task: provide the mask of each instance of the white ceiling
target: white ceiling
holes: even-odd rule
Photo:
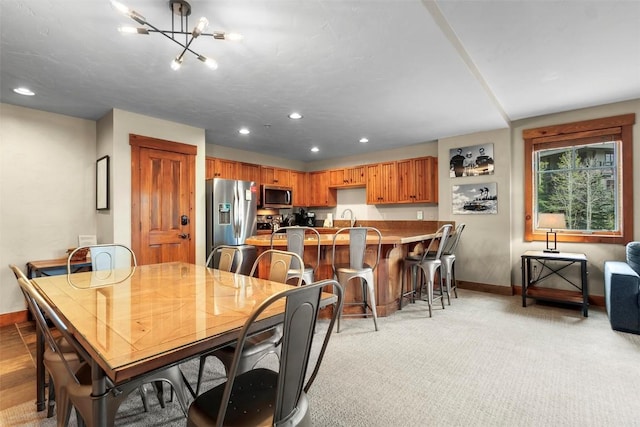
[[[160,34],[124,36],[117,31],[119,25],[135,25],[134,21],[116,12],[108,0],[1,0],[0,5],[0,102],[96,120],[115,108],[206,129],[206,142],[303,161],[322,160],[431,141],[444,137],[507,127],[512,120],[625,100],[640,98],[640,1],[550,1],[304,0],[192,0],[191,28],[201,15],[210,19],[209,31],[237,31],[246,37],[240,44],[201,36],[190,47],[219,61],[219,69],[212,71],[190,54],[179,71],[170,70],[169,63],[181,49]],[[119,0],[161,29],[170,29],[172,16],[167,0]],[[11,90],[24,85],[37,92],[35,97],[21,97]],[[305,116],[297,122],[286,118],[295,109]],[[248,137],[237,133],[242,125],[252,130]],[[371,139],[367,145],[357,142],[363,135]],[[321,148],[317,154],[309,151],[312,145]]]

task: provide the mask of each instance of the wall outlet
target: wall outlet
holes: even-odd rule
[[[417,211],[417,220],[423,220],[423,212],[424,211],[421,210]]]

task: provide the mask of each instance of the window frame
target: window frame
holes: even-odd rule
[[[523,130],[525,164],[524,171],[524,180],[525,188],[524,241],[546,241],[546,230],[535,230],[534,184],[535,176],[534,166],[535,152],[550,146],[561,147],[568,147],[577,145],[577,140],[607,135],[618,135],[621,142],[619,185],[619,212],[621,216],[621,227],[620,232],[582,232],[578,230],[557,231],[557,242],[597,243],[625,244],[633,240],[633,137],[632,128],[635,123],[635,113],[623,115],[542,127]]]

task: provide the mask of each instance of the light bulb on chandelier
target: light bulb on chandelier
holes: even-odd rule
[[[117,30],[124,34],[142,34],[147,35],[151,33],[157,33],[164,36],[180,46],[183,50],[171,61],[171,67],[174,71],[180,69],[187,51],[192,53],[202,62],[210,68],[214,70],[218,68],[218,63],[212,58],[199,54],[190,47],[193,41],[200,36],[210,36],[217,40],[224,40],[235,41],[242,40],[242,35],[235,33],[229,33],[218,31],[211,33],[205,33],[209,23],[206,17],[201,17],[195,27],[191,31],[187,31],[189,27],[188,18],[191,14],[191,6],[186,0],[170,0],[169,4],[172,14],[171,30],[161,30],[147,21],[145,17],[129,8],[116,0],[111,0],[112,5],[116,10],[144,26],[142,27],[121,27]],[[184,43],[177,38],[184,35]]]

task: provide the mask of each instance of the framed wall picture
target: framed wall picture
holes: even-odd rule
[[[489,175],[494,173],[493,143],[488,143],[465,147],[459,147],[450,149],[450,177],[459,177],[470,176]]]
[[[497,183],[485,183],[458,185],[452,185],[452,214],[497,214]]]
[[[97,160],[96,165],[96,210],[105,210],[109,209],[109,156],[107,155]]]

